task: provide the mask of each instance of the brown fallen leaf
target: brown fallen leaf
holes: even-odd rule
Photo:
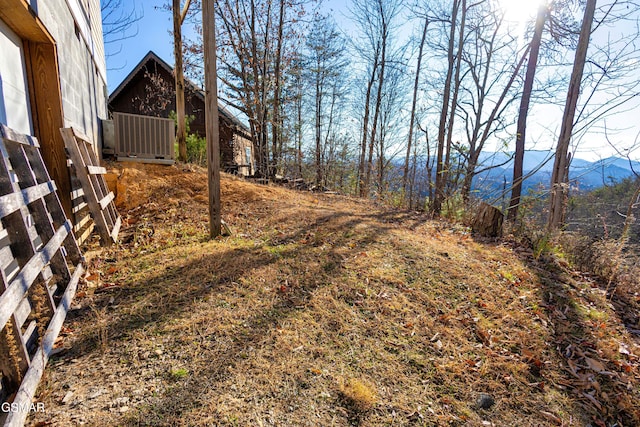
[[[594,420],[595,425],[599,427],[605,427],[608,425],[605,422],[599,419],[595,419],[597,420]]]
[[[99,273],[94,273],[85,277],[85,280],[89,281],[94,282],[98,281],[100,276],[99,277]]]
[[[544,411],[540,410],[542,411],[539,411],[542,416],[549,421],[554,423],[558,425],[562,425],[562,420],[551,412]]]
[[[587,357],[585,357],[585,360],[589,368],[590,369],[596,372],[601,373],[606,372],[606,368],[605,368],[604,364],[597,360]]]

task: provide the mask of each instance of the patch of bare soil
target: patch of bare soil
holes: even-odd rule
[[[429,221],[419,214],[387,210],[365,202],[334,195],[317,195],[252,184],[226,175],[222,182],[223,216],[234,235],[209,241],[206,172],[195,167],[118,164],[118,207],[125,220],[121,244],[107,250],[94,250],[86,277],[65,326],[59,353],[49,364],[36,398],[47,408],[29,419],[32,425],[151,426],[385,426],[467,426],[630,426],[639,424],[640,379],[638,371],[639,342],[621,322],[616,311],[597,284],[571,270],[564,262],[536,261],[531,252],[508,242],[476,242],[465,227]]]

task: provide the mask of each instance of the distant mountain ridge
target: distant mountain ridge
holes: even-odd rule
[[[612,156],[605,159],[594,161],[589,161],[577,158],[572,160],[569,172],[569,177],[572,187],[579,191],[590,191],[603,186],[617,183],[628,177],[640,172],[640,162]],[[490,198],[496,196],[505,186],[509,188],[511,184],[513,171],[513,159],[511,154],[502,152],[483,153],[480,158],[479,171],[491,166],[497,167],[484,171],[474,177],[473,190],[478,196]],[[547,189],[550,183],[553,166],[553,151],[530,150],[525,152],[523,169],[525,176],[529,175],[523,183],[523,193],[525,194],[532,189]]]

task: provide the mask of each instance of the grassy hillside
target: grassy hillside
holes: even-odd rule
[[[388,210],[372,204],[335,195],[319,195],[250,184],[228,176],[222,181],[223,215],[234,235],[213,241],[207,240],[206,172],[198,169],[121,164],[117,202],[126,222],[119,247],[89,252],[89,272],[59,343],[61,352],[50,364],[37,394],[48,410],[29,419],[35,425],[87,425],[302,426],[467,425],[472,426],[639,425],[640,384],[638,339],[619,321],[623,307],[610,304],[597,284],[569,269],[563,259],[535,260],[530,250],[508,242],[478,242],[461,226],[429,221],[419,214]]]

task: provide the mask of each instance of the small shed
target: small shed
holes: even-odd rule
[[[173,68],[151,50],[132,70],[128,75],[112,93],[109,98],[109,109],[113,114],[122,113],[164,118],[169,118],[171,112],[175,110],[175,81]],[[243,175],[252,175],[255,170],[255,152],[249,129],[225,107],[219,105],[219,117],[221,164],[225,170]],[[189,80],[185,80],[185,114],[194,118],[189,125],[191,133],[204,137],[206,125],[205,118],[205,95],[203,90]]]

